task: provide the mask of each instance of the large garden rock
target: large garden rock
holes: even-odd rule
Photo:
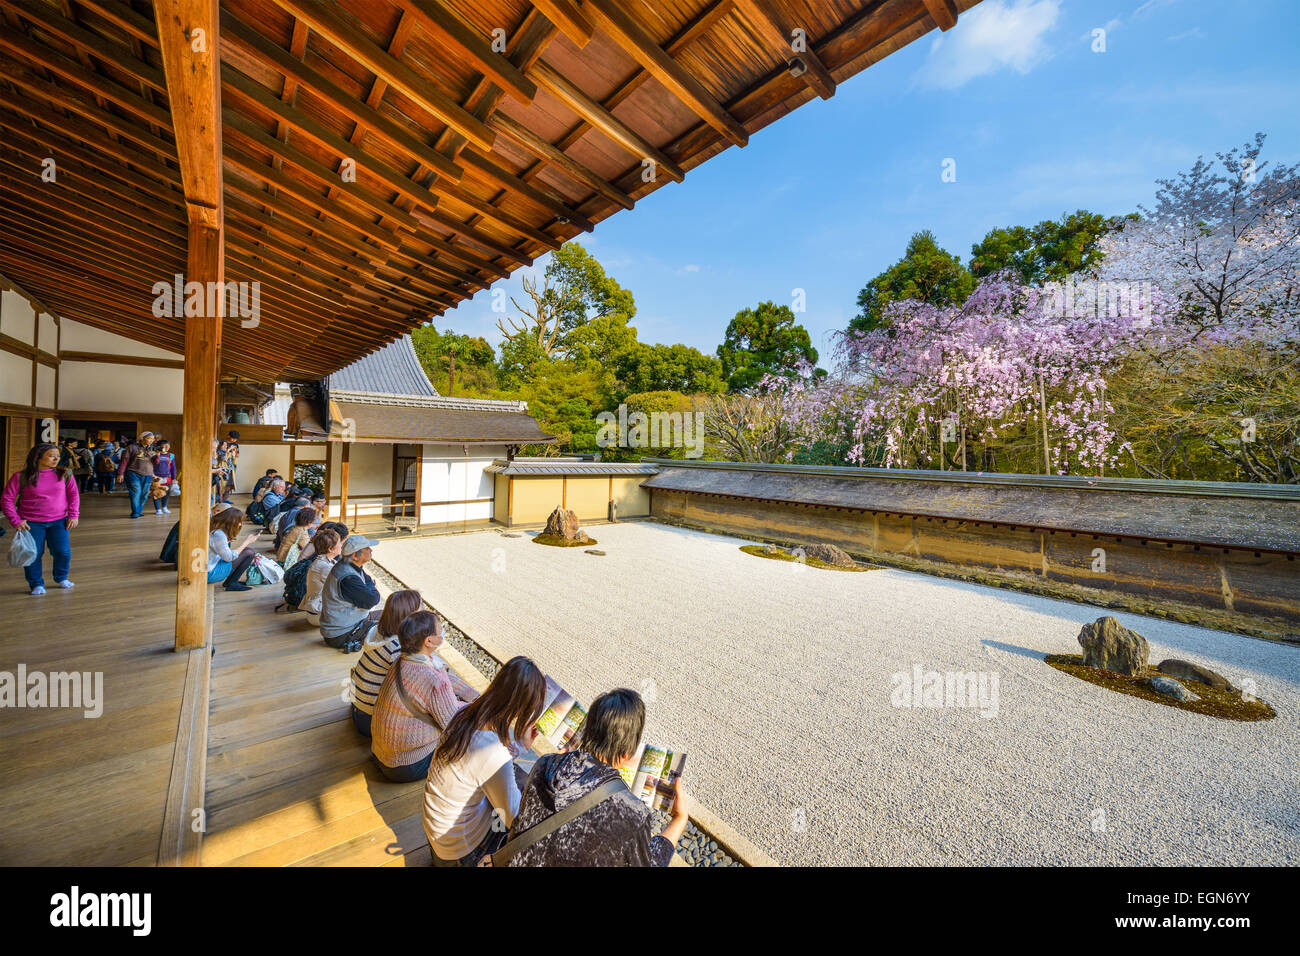
[[[1158,664],[1157,668],[1161,673],[1180,678],[1196,681],[1217,689],[1231,692],[1236,690],[1229,680],[1222,675],[1210,669],[1191,662],[1179,659],[1166,659]]]
[[[805,545],[803,549],[805,558],[819,561],[832,565],[845,567],[854,565],[854,561],[848,554],[838,547],[828,544],[816,543]]]
[[[1155,691],[1181,701],[1189,701],[1199,699],[1197,695],[1178,681],[1162,675],[1151,677],[1147,683]]]
[[[578,517],[573,510],[557,507],[549,516],[545,527],[544,534],[557,536],[569,540],[578,540],[585,535],[580,529]]]
[[[1084,626],[1076,638],[1083,649],[1083,661],[1085,665],[1131,676],[1140,676],[1145,672],[1149,657],[1149,645],[1145,638],[1121,625],[1114,616],[1106,616]]]

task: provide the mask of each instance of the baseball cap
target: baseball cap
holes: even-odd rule
[[[366,548],[372,548],[377,546],[379,542],[377,540],[367,538],[359,534],[353,533],[344,541],[341,553],[342,556],[348,556]]]

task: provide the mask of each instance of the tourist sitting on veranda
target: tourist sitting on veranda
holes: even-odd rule
[[[272,482],[278,475],[277,469],[272,467],[267,469],[264,475],[257,479],[252,490],[252,500],[256,502],[261,501],[262,497],[269,489]]]
[[[301,553],[301,558],[315,557],[317,553],[315,546],[315,542],[321,531],[328,530],[333,531],[337,537],[340,544],[345,541],[350,532],[346,525],[339,522],[327,522],[320,524],[314,533],[311,540]]]
[[[407,589],[392,592],[387,599],[378,622],[371,630],[364,641],[361,655],[351,671],[352,703],[351,717],[356,728],[364,737],[371,737],[371,724],[376,698],[393,661],[400,653],[400,626],[406,618],[421,610],[422,602],[419,592]]]
[[[638,751],[645,722],[645,706],[634,690],[617,689],[599,696],[589,709],[578,750],[540,756],[529,775],[510,832],[511,840],[609,781],[619,779],[618,767],[629,766]],[[564,825],[561,832],[548,834],[502,862],[510,866],[667,866],[688,822],[689,800],[678,782],[670,823],[660,835],[652,835],[650,809],[624,786]],[[504,854],[511,853],[508,839]]]
[[[318,550],[311,556],[305,556],[299,560],[311,560],[306,576],[304,597],[299,606],[299,610],[306,612],[309,623],[319,629],[323,587],[340,555],[343,540],[331,529],[320,529],[312,541]]]
[[[440,641],[440,621],[431,611],[418,611],[405,619],[399,629],[401,653],[394,661],[377,695],[371,723],[371,745],[372,755],[386,779],[396,783],[424,779],[438,740],[460,706],[445,667],[435,660],[434,650]]]
[[[258,531],[248,534],[237,546],[232,547],[231,543],[241,532],[244,516],[243,510],[228,505],[212,516],[210,524],[209,552],[207,582],[212,583],[221,581],[226,591],[247,591],[251,587],[242,581],[256,558],[256,554],[251,547],[260,535]]]
[[[521,797],[513,760],[517,755],[531,748],[538,734],[536,723],[545,705],[546,680],[540,669],[527,657],[517,656],[505,664],[482,695],[459,711],[449,722],[433,753],[425,789],[423,823],[436,866],[477,866],[484,855],[495,852],[503,843],[519,809]]]
[[[306,547],[312,537],[311,530],[318,521],[317,513],[312,508],[300,508],[294,513],[292,525],[281,534],[275,557],[285,568],[289,568],[300,558],[302,549]]]
[[[309,499],[303,495],[296,498],[289,497],[281,508],[279,513],[271,522],[269,530],[274,534],[273,547],[278,551],[284,538],[294,526],[298,514],[309,507]]]
[[[260,500],[263,506],[268,513],[274,508],[282,504],[284,500],[286,488],[285,481],[281,478],[277,477],[272,480],[269,488]]]
[[[320,630],[324,641],[327,645],[349,653],[359,651],[371,625],[377,622],[381,613],[378,608],[380,596],[374,581],[363,570],[378,542],[359,534],[349,536],[342,546],[340,559],[333,568],[323,587],[320,620]]]

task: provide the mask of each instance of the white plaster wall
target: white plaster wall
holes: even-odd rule
[[[36,368],[37,382],[37,407],[51,409],[56,408],[56,370],[49,366],[38,363]]]
[[[36,314],[30,302],[16,291],[6,290],[0,296],[0,332],[17,339],[27,345],[35,345]],[[26,399],[30,403],[30,393]]]
[[[458,502],[475,498],[492,498],[494,494],[493,476],[482,471],[495,459],[506,457],[506,446],[471,446],[467,453],[459,447],[428,444],[423,446],[423,452],[421,500],[425,502],[453,501]],[[493,502],[489,500],[472,504],[422,505],[420,521],[429,524],[490,519],[493,514]]]
[[[103,354],[176,360],[183,360],[183,355],[129,339],[119,335],[64,318],[61,323],[62,333],[60,348],[64,351],[98,352]]]
[[[267,468],[275,467],[282,476],[289,477],[290,448],[284,444],[254,444],[241,441],[236,482],[236,492],[245,494],[249,493],[257,479],[263,477]]]
[[[60,365],[58,407],[77,411],[182,414],[184,370],[140,366],[120,365],[98,362],[64,362]],[[84,349],[71,349],[65,342],[64,350],[80,351]]]
[[[60,347],[59,342],[59,327],[53,316],[43,312],[39,317],[39,326],[38,331],[39,337],[38,348],[53,355],[57,355]]]
[[[0,351],[0,402],[29,407],[31,403],[32,375],[32,363],[31,359],[5,351]]]

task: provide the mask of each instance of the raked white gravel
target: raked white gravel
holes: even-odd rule
[[[1115,616],[1149,639],[1152,663],[1173,655],[1211,666],[1238,683],[1249,678],[1280,716],[1260,724],[1223,721],[1107,691],[1051,669],[1041,659],[1048,653],[1076,653],[1079,627],[1107,612],[1102,609],[892,570],[854,574],[820,570],[749,556],[738,550],[743,541],[646,522],[590,528],[605,556],[542,546],[493,531],[382,542],[374,557],[498,658],[525,653],[585,702],[612,686],[651,688],[646,737],[688,751],[687,784],[703,803],[776,858],[786,864],[1300,864],[1300,648],[1123,613]],[[997,716],[983,716],[978,708],[900,708],[891,703],[894,673],[914,668],[998,674]]]

